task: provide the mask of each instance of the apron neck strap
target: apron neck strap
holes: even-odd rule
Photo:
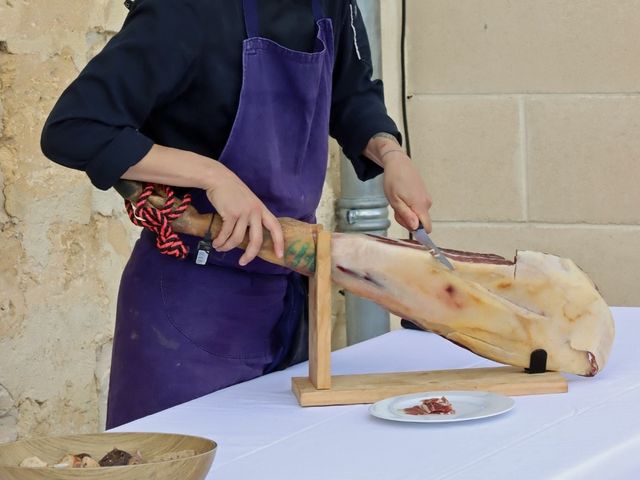
[[[259,18],[257,0],[243,0],[243,5],[246,29],[248,38],[258,37],[260,30]],[[316,22],[320,21],[324,16],[321,0],[312,0],[312,6],[314,18]]]
[[[322,5],[321,0],[312,0],[312,5],[314,17],[315,21],[317,22],[321,20],[325,17]]]

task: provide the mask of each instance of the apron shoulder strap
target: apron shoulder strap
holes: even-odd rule
[[[312,0],[312,5],[314,17],[316,22],[319,21],[325,17],[322,5],[322,0]]]
[[[259,37],[259,22],[257,0],[243,0],[243,6],[245,22],[245,26],[247,33],[247,38]]]
[[[243,5],[246,29],[248,38],[259,37],[259,18],[257,0],[243,0]],[[316,22],[324,18],[325,17],[322,5],[322,0],[312,0],[312,6],[314,18]]]

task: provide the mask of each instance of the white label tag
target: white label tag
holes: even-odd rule
[[[198,253],[196,259],[196,264],[199,265],[206,265],[208,260],[209,254],[207,251],[203,250],[198,250]]]

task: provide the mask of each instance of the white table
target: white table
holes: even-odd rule
[[[300,408],[291,392],[290,377],[307,375],[306,364],[240,384],[120,427],[119,431],[172,432],[210,437],[219,443],[219,451],[208,479],[224,480],[275,479],[369,480],[486,479],[605,479],[614,480],[640,478],[640,308],[613,308],[617,331],[613,352],[607,367],[595,378],[569,377],[569,394],[517,397],[515,410],[492,419],[436,425],[391,422],[370,417],[366,405],[331,407]],[[333,356],[333,374],[428,370],[488,366],[494,365],[432,334],[402,330],[335,352]]]

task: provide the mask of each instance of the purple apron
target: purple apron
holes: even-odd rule
[[[190,257],[183,261],[161,255],[155,248],[153,234],[144,230],[123,273],[119,293],[110,382],[107,428],[111,428],[240,382],[252,379],[276,368],[291,355],[291,344],[305,304],[303,283],[298,275],[258,259],[243,268],[238,265],[240,250],[219,254],[213,251],[206,266],[195,265],[197,238],[182,236],[190,251]],[[334,45],[331,19],[323,18],[319,0],[312,0],[317,28],[316,49],[311,53],[293,51],[258,35],[257,0],[243,0],[248,37],[243,44],[243,82],[237,115],[220,161],[239,176],[275,215],[312,221],[320,199],[328,159],[328,136]],[[202,190],[193,190],[193,204],[201,212],[212,212],[213,208]]]

